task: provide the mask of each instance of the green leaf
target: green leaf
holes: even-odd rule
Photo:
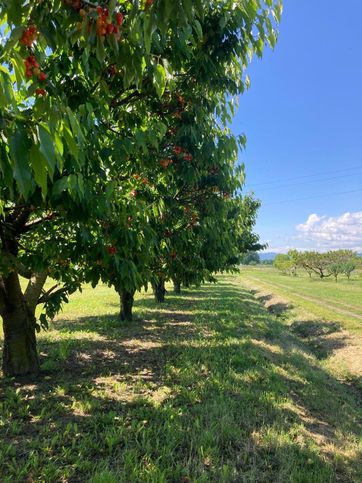
[[[68,183],[68,178],[66,175],[55,182],[52,190],[52,194],[55,196],[59,196],[62,192],[66,190]]]
[[[29,153],[30,164],[31,164],[34,174],[34,178],[37,185],[41,188],[43,197],[45,200],[47,193],[47,161],[42,153],[41,153],[38,145],[33,145]]]
[[[161,64],[157,64],[156,68],[155,69],[154,80],[154,84],[158,97],[161,98],[164,93],[166,85],[166,72],[164,68]]]
[[[108,9],[111,14],[113,13],[117,4],[117,0],[110,0],[108,5]]]
[[[7,13],[8,11],[8,21],[13,24],[18,25],[21,23],[22,17],[22,3],[24,3],[20,0],[8,0]]]
[[[69,127],[65,124],[63,126],[63,138],[64,138],[67,145],[70,153],[78,160],[78,155],[79,153],[77,144]]]
[[[26,198],[27,198],[32,187],[32,179],[28,161],[28,154],[29,142],[25,130],[22,128],[18,128],[15,134],[11,136],[9,144],[11,157],[14,163],[13,168],[13,174],[17,184],[20,193]]]
[[[78,186],[77,175],[73,174],[72,174],[68,176],[67,183],[68,191],[73,200],[74,200],[77,198],[78,190],[77,191]]]
[[[183,0],[183,8],[189,20],[192,21],[193,19],[193,14],[192,10],[193,4],[193,0]]]
[[[7,107],[10,105],[14,106],[14,101],[12,85],[10,77],[7,71],[4,67],[0,66],[0,107]]]
[[[203,39],[203,32],[202,27],[199,21],[197,20],[195,20],[194,23],[194,27],[196,31],[198,37],[200,41]]]
[[[96,55],[97,59],[101,65],[103,65],[105,60],[105,54],[106,56],[104,45],[104,40],[101,36],[97,36]]]
[[[152,41],[152,37],[156,27],[152,14],[146,16],[145,15],[143,28],[144,32],[144,38],[146,53],[149,54],[151,50]]]
[[[21,37],[24,31],[24,27],[17,27],[13,29],[10,35],[9,39],[6,44],[6,49],[8,50],[14,47]]]
[[[50,178],[53,179],[56,163],[56,158],[55,147],[48,127],[43,124],[40,124],[38,130],[39,134],[40,146],[40,151],[44,156],[47,161],[48,166],[48,170]]]
[[[85,141],[85,139],[81,128],[78,120],[75,116],[71,109],[67,107],[68,118],[69,118],[70,123],[74,136],[77,136],[78,141],[82,147]]]

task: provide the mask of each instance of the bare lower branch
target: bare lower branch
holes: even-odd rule
[[[26,223],[22,231],[22,233],[26,233],[30,231],[34,228],[38,226],[40,224],[46,221],[50,221],[54,219],[56,215],[55,213],[50,213],[49,215],[42,217],[39,218],[30,222]]]
[[[48,290],[46,291],[44,291],[43,289],[42,294],[38,301],[38,304],[42,304],[48,301],[51,295],[54,291],[54,290],[58,288],[59,284],[56,284]]]
[[[42,272],[33,274],[30,279],[24,295],[26,302],[30,310],[34,313],[37,305],[38,305],[41,294],[48,275],[47,270]]]
[[[38,304],[43,304],[48,302],[52,299],[51,298],[57,295],[63,293],[65,293],[69,290],[65,287],[59,288],[59,289],[54,291],[55,287],[53,287],[51,291],[48,291],[42,295],[39,299]]]

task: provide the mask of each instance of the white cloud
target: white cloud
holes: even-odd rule
[[[296,229],[299,234],[298,239],[304,243],[312,246],[318,250],[341,249],[352,249],[358,251],[362,251],[362,212],[356,212],[352,213],[348,212],[336,217],[319,216],[316,214],[311,214],[305,223],[297,225]]]

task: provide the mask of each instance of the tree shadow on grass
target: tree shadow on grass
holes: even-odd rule
[[[173,297],[158,309],[150,298],[137,301],[138,318],[132,323],[121,323],[113,316],[87,317],[73,321],[56,321],[57,338],[41,340],[40,349],[55,364],[41,378],[26,382],[2,381],[1,415],[5,423],[0,429],[4,449],[0,451],[1,481],[24,481],[30,474],[35,480],[81,482],[89,480],[95,468],[112,470],[116,481],[132,482],[229,481],[267,482],[272,481],[357,481],[359,460],[353,441],[361,432],[361,409],[354,394],[323,370],[281,322],[270,314],[246,291],[225,283],[220,286],[209,285],[195,291],[186,291],[183,297]],[[337,453],[341,446],[340,456],[335,458],[327,452]]]
[[[290,326],[291,331],[301,338],[310,349],[314,353],[318,359],[325,359],[332,355],[337,350],[344,348],[349,344],[350,336],[343,329],[340,323],[315,320],[298,320]]]

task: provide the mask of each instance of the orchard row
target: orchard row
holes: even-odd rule
[[[240,148],[245,145],[245,136],[235,136],[229,129],[239,94],[246,88],[245,70],[251,57],[260,54],[265,43],[273,45],[281,10],[279,2],[235,2],[231,0],[170,2],[163,0],[147,1],[139,8],[138,2],[126,1],[89,2],[77,0],[32,2],[12,0],[0,3],[5,39],[0,55],[0,132],[0,313],[5,328],[3,367],[5,375],[22,375],[39,371],[35,331],[46,328],[72,293],[86,283],[105,283],[114,288],[120,296],[120,317],[130,319],[135,291],[153,288],[158,303],[165,298],[165,282],[173,280],[176,288],[213,281],[217,272],[235,270],[243,253],[260,247],[253,229],[259,204],[252,196],[243,194],[244,168],[239,159]],[[30,281],[26,288],[19,282],[22,276]],[[35,317],[37,305],[41,307],[41,317]]]

